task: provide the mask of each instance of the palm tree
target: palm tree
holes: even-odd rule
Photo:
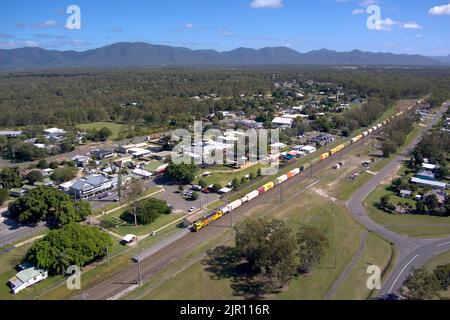
[[[55,261],[52,266],[58,274],[60,271],[63,276],[65,274],[66,268],[70,263],[68,256],[63,252],[59,252],[58,256],[57,256]]]

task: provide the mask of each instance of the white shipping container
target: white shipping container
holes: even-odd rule
[[[248,200],[246,201],[250,201],[254,199],[259,196],[259,191],[257,190],[255,190],[245,196]]]
[[[286,181],[287,179],[288,181],[288,177],[286,174],[281,176],[277,178],[276,177],[275,183],[276,181],[276,185],[278,185]]]
[[[229,211],[232,211],[238,208],[242,205],[242,203],[241,199],[239,199],[235,201],[227,205],[227,206],[229,209]]]
[[[300,169],[298,168],[294,169],[289,172],[294,176],[295,176],[300,173]]]
[[[219,209],[219,210],[223,212],[225,214],[229,212],[230,210],[228,206],[225,206]]]

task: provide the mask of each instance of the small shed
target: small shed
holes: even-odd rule
[[[136,244],[138,241],[138,237],[135,235],[131,234],[127,234],[127,235],[123,237],[121,242],[125,245],[131,246]]]
[[[412,194],[412,191],[408,190],[401,190],[399,194],[401,198],[411,198]]]

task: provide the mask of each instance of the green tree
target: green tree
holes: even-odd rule
[[[103,141],[107,141],[112,134],[113,134],[112,132],[109,128],[105,127],[104,127],[98,131],[98,140]]]
[[[106,247],[112,245],[111,237],[97,228],[75,223],[71,223],[63,228],[51,231],[42,239],[35,242],[28,251],[24,259],[33,263],[38,267],[49,270],[50,273],[57,274],[61,273],[69,265],[75,265],[82,267],[106,254]]]
[[[179,183],[188,184],[190,184],[195,178],[198,169],[196,165],[194,164],[180,164],[170,163],[167,168],[165,173],[166,177],[167,177]]]
[[[40,170],[31,170],[25,177],[27,181],[28,179],[29,184],[33,185],[34,183],[42,181],[44,177]]]
[[[200,179],[199,182],[199,186],[203,188],[206,188],[208,184],[202,179]]]
[[[199,194],[196,192],[192,192],[191,197],[190,195],[190,200],[193,201],[195,201],[199,199]]]
[[[53,181],[59,184],[72,180],[75,178],[78,172],[77,168],[71,167],[59,167],[55,169],[54,170],[51,176],[50,176]]]
[[[299,269],[303,272],[310,272],[312,267],[316,264],[319,263],[324,254],[325,249],[328,245],[328,241],[326,237],[319,230],[315,228],[302,226],[299,231],[297,235],[298,252],[299,262]]]
[[[3,168],[0,173],[0,184],[4,189],[18,188],[22,186],[22,183],[21,178],[19,172],[17,168]]]
[[[251,270],[255,270],[261,277],[265,279],[265,286],[267,286],[267,290],[271,291],[286,285],[296,271],[296,257],[297,247],[295,235],[292,231],[283,221],[275,220],[268,222],[260,220],[247,220],[235,226],[236,234],[235,238],[236,246],[236,251],[239,256],[247,261]]]
[[[71,222],[79,222],[84,220],[90,213],[90,207],[88,202],[84,201],[74,202],[68,195],[54,188],[41,186],[30,191],[24,196],[9,205],[9,210],[12,217],[20,222],[34,223],[40,221],[52,218],[57,225],[63,225],[68,224]]]
[[[45,169],[49,168],[49,165],[46,159],[43,159],[39,160],[39,161],[37,165],[37,168],[41,169]]]
[[[213,183],[212,190],[215,194],[216,193],[223,188],[222,185],[221,185],[217,183],[215,183],[214,185]]]
[[[450,264],[445,264],[447,265],[443,265],[436,267],[433,271],[433,273],[438,282],[439,282],[441,290],[445,291],[449,289],[450,285]]]
[[[1,188],[0,189],[0,205],[3,205],[9,198],[9,193],[7,189]]]
[[[136,211],[137,223],[140,225],[146,225],[150,224],[159,218],[162,214],[170,214],[171,210],[168,206],[166,202],[162,200],[154,198],[150,198],[136,203]],[[129,217],[134,218],[134,207],[130,207],[125,214]],[[126,218],[128,221],[130,219]]]
[[[430,300],[434,299],[439,298],[439,293],[440,287],[439,282],[434,275],[424,268],[420,268],[412,272],[412,273],[404,283],[404,285],[401,291],[402,295],[409,300]]]

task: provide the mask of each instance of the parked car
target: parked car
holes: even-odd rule
[[[189,212],[193,212],[197,210],[199,208],[195,206],[192,207],[191,208],[190,207]]]

